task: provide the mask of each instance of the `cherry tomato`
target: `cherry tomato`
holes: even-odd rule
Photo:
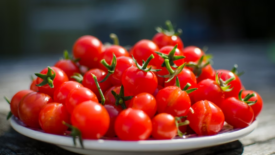
[[[226,122],[231,125],[235,128],[243,128],[248,126],[253,122],[254,118],[254,114],[253,110],[248,104],[243,101],[239,100],[238,99],[234,97],[226,98],[220,106],[224,114]]]
[[[183,51],[184,57],[185,55],[184,61],[187,62],[197,62],[204,54],[204,52],[199,48],[195,46],[187,46],[189,47],[185,47]]]
[[[159,52],[164,54],[168,54],[173,50],[174,46],[166,46],[162,47],[159,51]],[[183,56],[183,55],[182,51],[178,48],[176,48],[174,56]],[[178,66],[182,65],[185,61],[184,59],[180,59],[173,62]],[[164,62],[164,59],[159,56],[156,58],[154,59],[157,59],[158,57],[158,61],[161,61],[157,63],[161,65],[159,66],[156,67],[160,67],[163,62]]]
[[[18,107],[21,100],[28,94],[34,91],[30,90],[20,90],[22,91],[18,91],[12,98],[10,102],[10,108],[12,113],[15,117],[19,117],[18,112]]]
[[[154,96],[148,93],[141,93],[137,95],[132,98],[130,104],[129,103],[129,108],[138,109],[142,110],[143,111],[151,118],[153,118],[156,113],[157,109],[157,104],[155,99]]]
[[[62,59],[57,62],[56,63],[54,66],[60,68],[62,70],[63,70],[70,80],[74,80],[75,79],[71,78],[75,73],[80,73],[80,69],[79,68],[76,64],[76,63],[69,59]]]
[[[36,85],[36,79],[37,79],[36,77],[33,81],[32,79],[32,82],[30,86],[30,90],[32,90],[36,92],[38,92],[38,87]]]
[[[186,92],[181,90],[179,87],[175,86],[169,86],[164,88],[159,91],[156,97],[158,112],[159,113],[167,113],[172,115],[176,117],[185,116],[186,116],[191,106],[191,102],[189,96]]]
[[[224,117],[225,117],[221,109],[213,103],[210,101],[205,100],[201,100],[192,105],[193,113],[191,109],[189,112],[187,118],[189,121],[190,122],[189,125],[198,135],[214,135],[218,133],[222,128],[224,124]]]
[[[52,102],[44,106],[42,110],[40,111],[39,116],[39,123],[41,127],[46,133],[59,134],[64,134],[68,127],[66,126],[62,123],[63,121],[68,122],[70,122],[70,116],[65,107],[63,104],[59,103]]]
[[[108,113],[110,118],[110,123],[109,128],[106,134],[104,135],[107,137],[112,137],[116,136],[115,130],[114,127],[115,121],[117,117],[122,110],[123,109],[118,106],[113,105],[109,104],[105,104],[104,106]]]
[[[104,93],[105,101],[105,105],[108,104],[115,106],[116,106],[115,103],[116,103],[116,99],[112,93],[113,90],[116,94],[120,94],[121,88],[121,86],[113,86]],[[131,100],[127,100],[126,99],[125,104],[127,108],[128,106],[129,105]],[[124,91],[124,97],[131,96],[126,92]],[[121,105],[117,105],[120,107],[121,107]]]
[[[156,89],[158,85],[157,77],[156,76],[154,72],[150,71],[146,72],[146,71],[141,70],[134,66],[132,66],[127,69],[124,72],[122,76],[122,83],[124,87],[126,92],[127,92],[131,95],[133,95],[133,96],[143,92],[147,92],[148,93],[153,94]]]
[[[154,39],[152,39],[154,43],[156,43],[159,48],[161,48],[165,46],[171,45],[172,46],[178,45],[178,47],[181,51],[182,50],[184,46],[183,47],[183,43],[179,36],[174,35],[170,36],[165,35],[167,34],[162,33],[158,33],[152,38]]]
[[[132,141],[145,140],[151,135],[152,129],[152,124],[150,118],[141,110],[129,108],[125,110],[124,110],[118,115],[116,120],[115,123],[115,131],[119,139],[124,140]]]
[[[51,88],[49,84],[46,84],[42,86],[39,86],[38,89],[39,92],[49,94],[47,95],[53,96],[55,90],[62,84],[67,81],[68,81],[68,78],[66,74],[60,69],[56,67],[51,67],[51,68],[54,72],[54,73],[52,72],[53,75],[55,72],[55,75],[52,80],[53,82],[53,86],[55,87]],[[40,78],[39,76],[36,81],[36,83],[37,85],[43,82],[45,79]],[[48,68],[43,69],[40,73],[41,74],[46,75],[48,72]]]
[[[251,94],[253,94],[254,92],[255,96],[250,98],[248,101],[257,101],[256,103],[250,106],[252,109],[254,113],[254,115],[255,119],[259,114],[261,111],[263,107],[263,101],[261,97],[257,92],[250,90],[244,90],[242,93],[242,97],[243,99],[246,95]]]
[[[82,84],[79,83],[74,81],[69,81],[65,82],[55,90],[53,97],[54,101],[60,103],[64,104],[68,95],[71,91],[80,87],[83,87]]]
[[[153,138],[158,139],[170,139],[174,138],[177,134],[177,131],[178,129],[176,125],[176,121],[174,117],[172,115],[165,113],[161,113],[157,115],[152,119],[152,134]]]
[[[157,63],[159,63],[156,58],[159,57],[155,52],[155,51],[159,51],[159,49],[157,45],[153,42],[149,40],[144,39],[142,40],[141,40],[134,45],[131,51],[132,54],[139,64],[142,64],[143,59],[144,61],[148,59],[152,53],[154,55],[155,59],[152,60],[149,64],[149,65],[153,65],[157,66],[162,65]]]
[[[34,92],[31,92],[23,98],[19,104],[18,109],[19,119],[27,126],[31,128],[40,128],[39,121],[39,114],[45,105],[51,102],[52,102],[52,98],[48,95],[43,93]]]
[[[98,67],[99,55],[103,52],[102,49],[102,44],[100,40],[93,36],[87,35],[81,37],[74,43],[73,48],[73,55],[76,59],[80,59],[79,62],[82,65],[86,66],[90,68],[96,68]]]
[[[85,101],[89,101],[89,100],[94,102],[98,102],[98,100],[95,94],[89,89],[85,87],[79,87],[78,89],[74,89],[69,93],[67,98],[65,102],[65,104],[67,111],[71,114],[74,108],[79,104]]]
[[[109,127],[110,123],[110,119],[107,110],[100,104],[96,102],[92,101],[85,101],[76,106],[71,115],[71,122],[73,126],[80,130],[82,138],[85,139],[98,139],[102,137],[107,131]]]

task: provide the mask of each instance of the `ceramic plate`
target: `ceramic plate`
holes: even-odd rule
[[[11,126],[19,133],[31,138],[48,143],[56,145],[64,149],[74,152],[82,154],[101,154],[105,155],[110,154],[114,155],[117,154],[148,154],[152,155],[157,154],[165,154],[169,155],[174,154],[180,154],[206,147],[209,147],[234,141],[248,134],[254,130],[257,125],[257,120],[249,126],[245,128],[236,130],[231,129],[230,127],[225,125],[224,129],[218,134],[213,136],[201,136],[189,135],[182,138],[177,138],[170,140],[147,140],[134,142],[115,140],[102,140],[104,139],[96,140],[83,140],[85,149],[82,149],[78,143],[76,147],[73,144],[72,138],[67,136],[63,136],[44,133],[42,130],[35,130],[25,127],[19,120],[14,117],[10,119]]]

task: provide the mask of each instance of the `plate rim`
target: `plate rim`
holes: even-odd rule
[[[245,128],[233,131],[210,136],[195,137],[183,139],[161,140],[152,140],[130,141],[108,140],[101,139],[97,140],[83,140],[84,149],[95,150],[121,151],[169,151],[184,150],[195,149],[213,146],[231,142],[245,136],[253,131],[257,127],[258,121],[256,120],[251,124]],[[13,116],[9,121],[13,129],[19,133],[30,138],[40,141],[60,146],[67,147],[81,148],[77,140],[77,146],[74,146],[72,138],[68,136],[50,134],[28,128],[19,124],[19,120]]]

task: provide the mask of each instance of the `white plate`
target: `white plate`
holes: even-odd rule
[[[82,149],[78,142],[76,148],[73,144],[72,138],[67,136],[63,136],[44,133],[43,131],[34,130],[26,127],[22,125],[20,121],[13,116],[10,120],[11,126],[19,133],[31,138],[48,143],[56,145],[64,149],[74,152],[82,154],[120,154],[151,154],[149,155],[158,154],[180,154],[192,151],[198,149],[217,145],[226,143],[231,142],[240,138],[248,134],[254,130],[257,125],[257,120],[249,126],[245,128],[237,130],[227,129],[222,130],[219,134],[212,136],[204,136],[198,137],[194,136],[169,140],[148,140],[133,142],[133,141],[107,140],[99,139],[101,140],[83,140],[85,149]]]

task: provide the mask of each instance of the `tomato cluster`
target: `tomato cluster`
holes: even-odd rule
[[[86,35],[77,39],[73,46],[73,58],[70,58],[67,52],[64,53],[65,58],[56,62],[54,66],[46,67],[39,73],[34,74],[38,77],[32,81],[29,90],[22,90],[16,93],[10,102],[11,113],[28,127],[36,129],[40,128],[47,133],[63,135],[69,134],[80,139],[118,138],[122,140],[128,140],[132,141],[145,140],[150,137],[156,139],[169,139],[194,132],[198,135],[214,135],[220,132],[226,122],[236,128],[243,128],[248,126],[256,119],[262,108],[263,102],[259,94],[250,90],[245,91],[235,67],[231,70],[213,70],[209,58],[200,48],[193,46],[184,47],[182,41],[179,37],[179,32],[175,32],[170,22],[166,22],[168,30],[157,28],[158,32],[151,40],[139,40],[128,52],[124,47],[120,46],[117,37],[111,33],[111,37],[114,41],[114,45],[105,46],[94,36]]]

